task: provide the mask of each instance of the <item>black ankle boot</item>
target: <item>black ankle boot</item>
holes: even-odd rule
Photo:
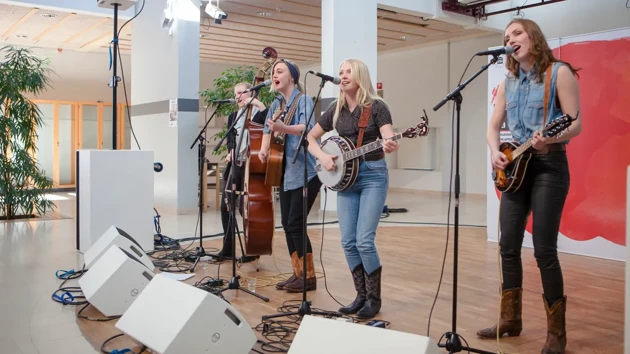
[[[364,306],[357,313],[358,318],[366,319],[372,318],[380,311],[381,305],[381,275],[382,267],[379,267],[374,271],[370,274],[365,273],[366,293],[366,297],[367,299]]]
[[[352,303],[347,306],[341,307],[339,310],[340,313],[347,315],[355,314],[364,306],[366,299],[366,292],[364,270],[363,265],[359,263],[352,272],[352,276],[355,288],[357,295],[355,299]]]

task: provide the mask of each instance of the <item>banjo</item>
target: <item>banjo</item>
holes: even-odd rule
[[[379,139],[360,148],[356,148],[353,142],[347,138],[339,136],[332,136],[324,141],[320,147],[324,153],[338,157],[334,160],[335,168],[331,171],[327,171],[317,159],[315,169],[318,176],[323,185],[334,191],[342,191],[346,190],[352,186],[356,180],[359,168],[359,160],[358,158],[372,151],[382,148],[383,140]],[[393,136],[387,139],[395,141],[404,138],[414,138],[418,136],[426,136],[429,130],[428,125],[428,118],[425,116],[421,117],[422,122],[416,126],[409,128],[404,132]]]

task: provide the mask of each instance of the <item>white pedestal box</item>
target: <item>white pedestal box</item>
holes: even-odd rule
[[[153,205],[154,201],[154,151],[106,150],[77,150],[76,183],[76,248],[84,254],[112,225],[126,231],[146,252],[154,249]]]
[[[257,340],[253,330],[242,315],[232,306],[222,299],[212,294],[188,284],[171,279],[161,274],[157,274],[136,300],[114,326],[133,339],[149,348],[153,354],[249,354]]]
[[[358,323],[352,323],[307,315],[304,316],[290,348],[287,354],[378,354],[385,353],[408,354],[438,354],[442,353],[438,346],[431,338],[419,335],[382,328],[373,327]]]

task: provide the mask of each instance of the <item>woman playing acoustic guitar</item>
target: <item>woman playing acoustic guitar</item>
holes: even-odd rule
[[[510,45],[515,52],[507,57],[506,64],[509,74],[499,87],[487,135],[493,168],[503,170],[510,164],[507,158],[500,150],[500,128],[505,120],[515,142],[522,144],[531,138],[533,155],[529,161],[521,187],[513,193],[502,193],[500,205],[500,245],[502,272],[501,318],[499,325],[477,331],[478,336],[491,339],[506,333],[512,336],[519,335],[522,329],[521,311],[522,307],[522,274],[521,249],[529,212],[533,212],[533,237],[534,253],[542,279],[544,307],[547,315],[547,339],[541,353],[564,353],[566,345],[565,314],[567,298],[564,294],[562,273],[557,254],[557,241],[561,216],[569,188],[569,171],[565,144],[581,132],[581,120],[578,116],[580,104],[576,70],[569,64],[555,59],[539,26],[531,20],[518,19],[511,22],[505,30],[504,45]],[[562,137],[545,137],[540,131],[546,124],[560,118],[565,114],[577,118]]]
[[[337,207],[342,244],[357,293],[356,299],[349,305],[338,309],[342,314],[355,314],[362,318],[373,318],[381,309],[381,264],[374,242],[378,225],[387,195],[388,185],[388,172],[383,152],[390,153],[398,150],[398,143],[391,140],[385,140],[382,148],[367,154],[361,158],[357,179],[349,189],[337,193]],[[347,59],[341,64],[339,75],[341,81],[338,100],[321,117],[308,136],[310,152],[319,160],[322,167],[329,171],[335,168],[332,156],[323,152],[317,141],[325,132],[336,129],[339,135],[350,139],[356,147],[359,139],[362,146],[383,137],[389,138],[394,135],[391,114],[386,104],[376,93],[372,84],[367,66],[361,61],[354,59]],[[364,127],[364,131],[360,134],[360,125]]]
[[[311,98],[303,94],[303,88],[299,83],[300,73],[299,68],[294,63],[284,59],[278,59],[272,68],[272,84],[271,89],[278,92],[279,96],[272,102],[267,117],[259,158],[264,163],[269,157],[271,141],[271,131],[275,134],[284,134],[284,148],[285,154],[282,160],[282,179],[280,183],[279,193],[281,210],[281,218],[286,237],[288,249],[292,260],[293,274],[288,280],[277,284],[275,288],[292,292],[301,292],[303,288],[303,257],[307,257],[306,282],[306,290],[316,290],[316,278],[311,244],[307,234],[306,240],[307,246],[307,254],[303,255],[303,203],[304,163],[307,163],[308,187],[307,215],[320,191],[321,183],[315,172],[315,160],[311,154],[307,154],[307,161],[304,161],[303,151],[301,149],[295,164],[291,163],[310,113],[313,108],[313,103]],[[271,119],[277,117],[279,112],[287,113],[278,120]],[[314,124],[311,120],[309,130]],[[291,123],[285,124],[289,119]]]

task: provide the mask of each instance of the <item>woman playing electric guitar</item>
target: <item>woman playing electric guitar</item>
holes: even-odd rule
[[[534,254],[541,274],[543,290],[543,304],[546,311],[548,328],[547,339],[542,350],[543,354],[564,353],[566,345],[565,314],[567,298],[564,294],[563,277],[557,254],[557,240],[562,212],[569,189],[569,171],[565,144],[581,132],[581,120],[578,116],[580,104],[576,70],[570,64],[558,60],[554,57],[540,28],[535,22],[525,19],[516,19],[509,24],[505,31],[504,44],[513,47],[515,52],[507,57],[506,64],[509,74],[499,87],[487,134],[493,168],[503,171],[510,162],[500,150],[500,128],[505,120],[515,142],[522,144],[532,137],[533,155],[528,163],[527,172],[520,188],[515,192],[502,194],[500,204],[500,247],[503,283],[502,287],[500,324],[476,332],[479,337],[493,339],[506,333],[512,336],[519,335],[522,329],[521,311],[522,307],[522,276],[521,250],[528,214],[533,213],[533,235]],[[545,137],[539,132],[545,124],[563,116],[565,114],[577,118],[561,137]]]

